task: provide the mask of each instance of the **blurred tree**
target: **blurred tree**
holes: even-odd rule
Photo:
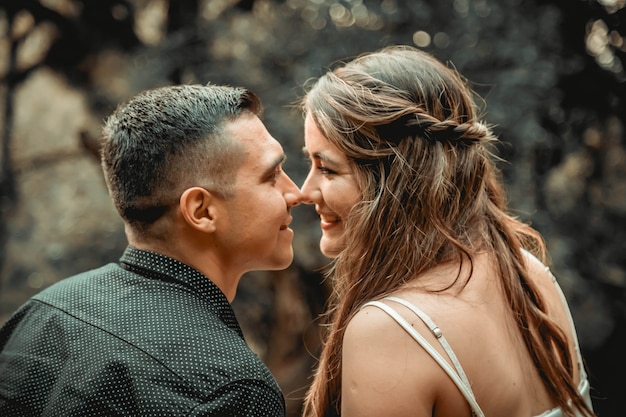
[[[0,171],[0,271],[5,263],[5,247],[8,234],[6,225],[8,213],[15,203],[17,196],[14,172],[12,168],[10,152],[11,148],[14,99],[15,90],[35,70],[42,67],[48,67],[66,76],[69,82],[84,84],[87,80],[86,70],[88,60],[107,46],[129,51],[141,44],[133,31],[134,17],[132,5],[124,0],[82,1],[68,13],[63,13],[46,6],[44,2],[33,0],[14,1],[10,0],[0,0],[0,9],[6,22],[5,31],[5,40],[8,51],[8,63],[2,81],[4,85],[4,123],[1,137]],[[18,55],[27,40],[42,28],[53,38],[40,60],[24,65],[18,63]]]
[[[169,1],[167,17],[167,36],[183,33],[188,40],[186,45],[192,45],[197,43],[198,17],[200,9],[198,0],[181,0],[177,1]],[[181,60],[172,68],[168,78],[175,84],[181,83],[182,79],[182,74],[184,67],[190,64],[190,59]]]
[[[5,35],[0,45],[7,66],[2,69],[3,119],[0,154],[0,269],[6,276],[23,274],[22,265],[13,265],[7,273],[6,246],[13,237],[9,226],[17,200],[18,181],[10,154],[13,137],[14,97],[16,90],[41,68],[50,68],[89,96],[92,110],[99,117],[109,112],[116,103],[142,89],[168,83],[224,83],[246,85],[259,93],[266,105],[265,121],[272,133],[283,142],[288,154],[300,154],[302,117],[292,108],[309,80],[320,75],[337,60],[392,44],[413,44],[454,65],[485,99],[485,113],[504,143],[500,153],[511,163],[502,165],[513,207],[546,236],[558,276],[570,296],[599,397],[596,408],[603,417],[626,414],[626,406],[617,386],[607,382],[614,371],[626,371],[625,346],[619,337],[626,329],[626,199],[626,145],[624,138],[626,87],[625,0],[411,0],[0,0],[0,11]],[[296,266],[283,274],[261,275],[253,288],[244,286],[236,301],[253,341],[292,391],[307,381],[304,369],[309,362],[298,363],[294,357],[308,355],[301,341],[306,338],[314,354],[320,338],[304,322],[317,316],[324,304],[329,283],[320,284],[318,270],[326,261],[318,254],[315,213],[297,208]],[[299,182],[304,178],[305,165],[290,157],[285,167]],[[97,138],[80,131],[81,143],[97,155]],[[55,265],[60,279],[73,271],[69,262]],[[290,411],[296,416],[301,391],[290,399]],[[32,47],[33,39],[39,39],[37,52],[24,60],[25,50]],[[95,256],[78,247],[76,258]],[[299,310],[289,304],[291,299],[306,306]]]
[[[548,2],[558,7],[562,15],[559,31],[562,35],[558,84],[554,90],[560,99],[547,109],[542,122],[552,139],[536,150],[537,164],[536,182],[543,185],[543,194],[538,208],[551,217],[541,224],[547,229],[555,229],[550,233],[568,244],[568,256],[563,260],[585,280],[572,295],[583,307],[578,314],[592,316],[596,310],[606,310],[603,322],[597,324],[607,332],[587,336],[586,357],[591,370],[591,381],[597,392],[596,410],[600,416],[624,415],[626,407],[621,399],[623,390],[610,375],[626,373],[626,361],[622,358],[626,345],[623,335],[626,331],[626,245],[626,148],[623,131],[626,124],[626,4],[623,0],[575,1],[552,0]],[[602,306],[595,306],[588,302],[590,293],[601,293]]]

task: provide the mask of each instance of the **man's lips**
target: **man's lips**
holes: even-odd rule
[[[285,224],[281,225],[280,230],[286,230],[290,227],[289,226],[293,220],[293,217],[290,216]]]

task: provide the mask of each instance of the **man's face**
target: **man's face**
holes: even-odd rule
[[[269,133],[259,118],[252,115],[245,115],[226,124],[224,134],[239,142],[244,154],[242,163],[236,172],[234,194],[224,200],[226,218],[220,224],[220,251],[224,259],[232,266],[245,272],[253,270],[272,270],[283,269],[289,266],[293,259],[292,239],[295,233],[288,227],[292,220],[290,208],[300,203],[300,190],[281,168],[285,157],[282,147]]]

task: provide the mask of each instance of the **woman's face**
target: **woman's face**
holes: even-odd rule
[[[322,232],[322,237],[320,241],[320,250],[326,257],[335,258],[345,247],[344,237],[345,231],[345,225],[344,220],[350,211],[361,199],[361,194],[352,170],[345,154],[327,140],[318,128],[311,115],[307,114],[305,121],[305,146],[304,150],[311,162],[311,168],[301,190],[304,204],[313,204],[320,217],[320,225]]]

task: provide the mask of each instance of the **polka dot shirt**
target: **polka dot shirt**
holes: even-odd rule
[[[247,346],[231,306],[222,292],[205,276],[176,260],[154,253],[128,247],[118,264],[112,264],[65,279],[36,295],[17,311],[0,331],[0,416],[22,417],[31,416],[69,417],[76,416],[285,416],[285,402],[277,383],[265,365]]]

